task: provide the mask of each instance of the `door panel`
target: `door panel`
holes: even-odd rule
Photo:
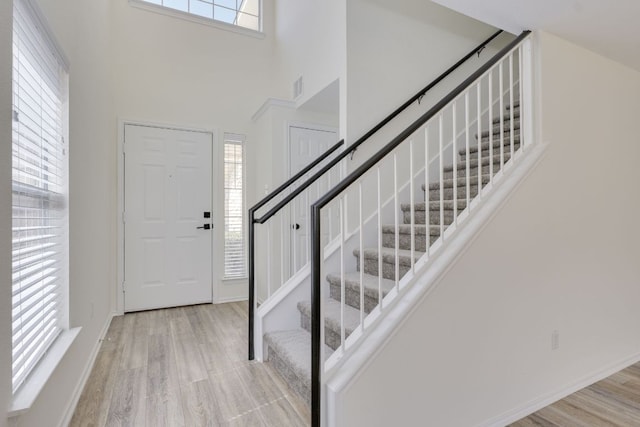
[[[212,220],[204,218],[204,212],[212,211],[212,135],[208,133],[132,125],[125,125],[125,312],[208,302],[212,302],[212,230],[197,229]]]
[[[309,259],[309,244],[310,240],[309,231],[310,226],[309,219],[309,206],[329,189],[329,177],[325,176],[302,193],[292,204],[290,232],[290,274],[294,273],[307,263]],[[290,154],[290,176],[294,175],[314,160],[323,154],[326,150],[337,142],[337,132],[294,126],[289,126]],[[318,171],[325,163],[321,163],[304,177],[298,182],[302,183]]]

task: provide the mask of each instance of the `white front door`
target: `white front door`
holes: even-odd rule
[[[309,206],[328,190],[331,184],[335,185],[337,180],[326,176],[311,186],[294,201],[291,214],[290,263],[290,270],[291,274],[296,272],[309,261],[309,245],[310,239]],[[289,126],[290,157],[289,161],[291,177],[327,151],[332,146],[338,142],[337,131],[298,126]],[[323,166],[324,161],[298,182],[303,183]]]
[[[212,302],[212,134],[208,133],[126,124],[125,129],[125,196],[124,221],[125,279],[125,311],[134,311],[201,303]]]

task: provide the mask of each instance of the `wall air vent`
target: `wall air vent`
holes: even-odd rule
[[[295,99],[299,98],[302,95],[303,91],[303,76],[300,76],[294,81],[293,86],[293,98]]]

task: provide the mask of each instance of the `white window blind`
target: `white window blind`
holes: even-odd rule
[[[12,385],[15,392],[48,349],[65,325],[68,253],[67,224],[67,163],[65,143],[67,82],[66,71],[40,19],[30,3],[25,0],[14,0],[13,57],[12,195]]]
[[[175,10],[198,16],[257,31],[261,31],[261,0],[141,0],[144,2],[154,4]]]
[[[244,136],[226,133],[224,143],[224,215],[225,237],[224,264],[224,278],[238,278],[246,276],[245,240],[244,235]]]

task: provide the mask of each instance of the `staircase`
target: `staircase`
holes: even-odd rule
[[[401,279],[411,268],[411,235],[414,239],[414,262],[423,256],[427,248],[427,240],[432,246],[440,237],[442,233],[478,194],[481,187],[485,187],[520,148],[520,107],[516,99],[512,112],[508,105],[502,115],[492,120],[493,129],[475,135],[476,141],[468,146],[457,151],[457,163],[444,166],[442,182],[430,182],[428,186],[428,202],[414,203],[413,210],[410,203],[400,204],[400,217],[403,223],[382,225],[382,250],[375,248],[354,249],[353,254],[357,261],[356,266],[363,265],[364,272],[352,271],[344,274],[344,290],[340,273],[329,273],[326,278],[330,288],[329,297],[324,303],[324,315],[325,357],[329,357],[342,343],[341,336],[342,326],[346,337],[359,327],[362,319],[360,307],[363,301],[365,316],[377,307],[381,299],[378,289],[382,289],[383,297],[396,286],[396,261]],[[311,402],[311,301],[299,301],[297,307],[300,314],[300,325],[298,329],[269,332],[264,337],[267,350],[266,359],[305,401]],[[345,302],[344,313],[341,312],[343,293]],[[380,270],[384,279],[379,281]],[[511,134],[513,117],[513,139]],[[360,256],[364,257],[361,265]],[[424,183],[421,189],[426,190]],[[340,322],[343,314],[344,322]],[[361,288],[364,294],[361,298]]]

